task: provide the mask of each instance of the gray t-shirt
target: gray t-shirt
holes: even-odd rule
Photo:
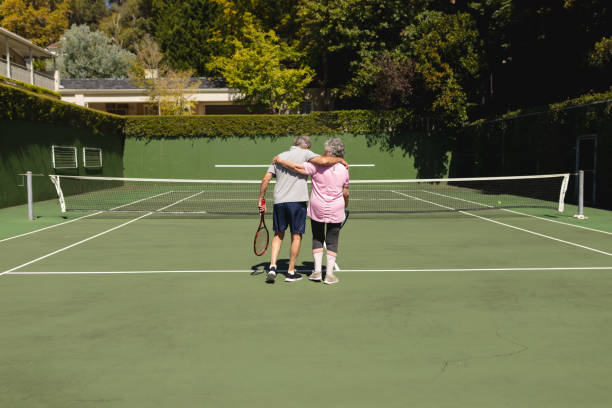
[[[273,164],[266,171],[276,175],[276,183],[274,189],[274,204],[288,202],[304,202],[308,201],[308,195],[307,180],[308,176],[292,172],[279,165]],[[301,163],[309,161],[313,158],[319,156],[310,150],[301,148],[296,146],[292,146],[289,151],[285,151],[279,155],[281,159],[297,163]]]

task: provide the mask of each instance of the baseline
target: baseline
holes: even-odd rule
[[[341,271],[344,273],[362,273],[379,272],[392,273],[415,272],[510,272],[533,271],[570,271],[593,270],[599,270],[603,271],[612,270],[612,266],[591,266],[587,267],[529,267],[507,268],[448,268],[416,269],[346,269]],[[43,272],[45,271],[4,272],[8,275],[117,275],[140,274],[161,274],[184,273],[252,273],[253,269],[246,269],[242,270],[236,269],[230,269],[226,270],[218,269],[213,269],[209,270],[159,270],[137,271],[81,271],[71,272],[55,271]],[[302,273],[310,272],[312,270],[297,270],[297,272]],[[285,270],[280,270],[277,272],[288,272]]]

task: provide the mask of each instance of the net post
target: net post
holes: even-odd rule
[[[580,170],[578,173],[578,214],[575,214],[574,217],[580,219],[584,219],[588,218],[584,216],[584,171]]]
[[[28,219],[30,220],[34,220],[33,205],[33,198],[32,177],[32,172],[27,170],[26,175],[27,195],[28,215]]]
[[[49,175],[49,177],[51,181],[54,185],[56,189],[56,191],[58,195],[58,199],[60,204],[61,212],[64,213],[66,212],[66,206],[64,197],[62,189],[61,189],[59,176],[55,175]]]

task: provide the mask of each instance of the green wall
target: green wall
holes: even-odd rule
[[[91,129],[22,120],[0,119],[0,207],[4,207],[22,204],[27,202],[26,188],[17,186],[22,183],[22,178],[16,174],[30,170],[34,173],[107,176],[123,176],[123,136],[109,131],[96,131]],[[77,147],[79,169],[53,169],[51,155],[51,145],[72,146]],[[58,197],[48,177],[33,177],[34,200],[36,201]],[[103,150],[103,167],[99,169],[87,169],[83,167],[82,154],[82,147],[97,147]]]
[[[125,177],[175,178],[220,179],[260,179],[265,172],[265,168],[216,168],[215,164],[224,164],[261,165],[270,163],[275,155],[289,148],[292,144],[293,136],[278,136],[270,137],[244,137],[146,138],[127,137],[125,141],[124,164]],[[376,141],[372,136],[343,134],[339,135],[312,136],[313,145],[312,150],[322,155],[324,141],[331,137],[340,137],[346,145],[346,160],[352,164],[374,164],[376,167],[354,167],[349,170],[352,179],[414,178],[417,176],[413,157],[404,154],[401,147],[386,148],[390,144]]]

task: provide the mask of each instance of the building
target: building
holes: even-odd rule
[[[34,70],[34,66],[33,62],[35,58],[52,59],[55,67],[55,55],[24,38],[0,27],[0,74],[10,79],[19,81],[35,85],[48,89],[56,91],[60,89],[60,81],[59,72],[55,69],[50,72],[42,72]]]
[[[146,115],[157,114],[157,108],[150,103],[147,91],[132,84],[129,79],[119,79],[99,78],[97,79],[62,79],[59,91],[62,96],[62,100],[102,111],[123,115]],[[223,79],[195,78],[201,82],[196,90],[186,90],[190,95],[190,99],[196,103],[195,114],[201,115],[214,114],[235,114],[250,113],[245,105],[233,104],[238,95],[237,91],[230,89]]]

